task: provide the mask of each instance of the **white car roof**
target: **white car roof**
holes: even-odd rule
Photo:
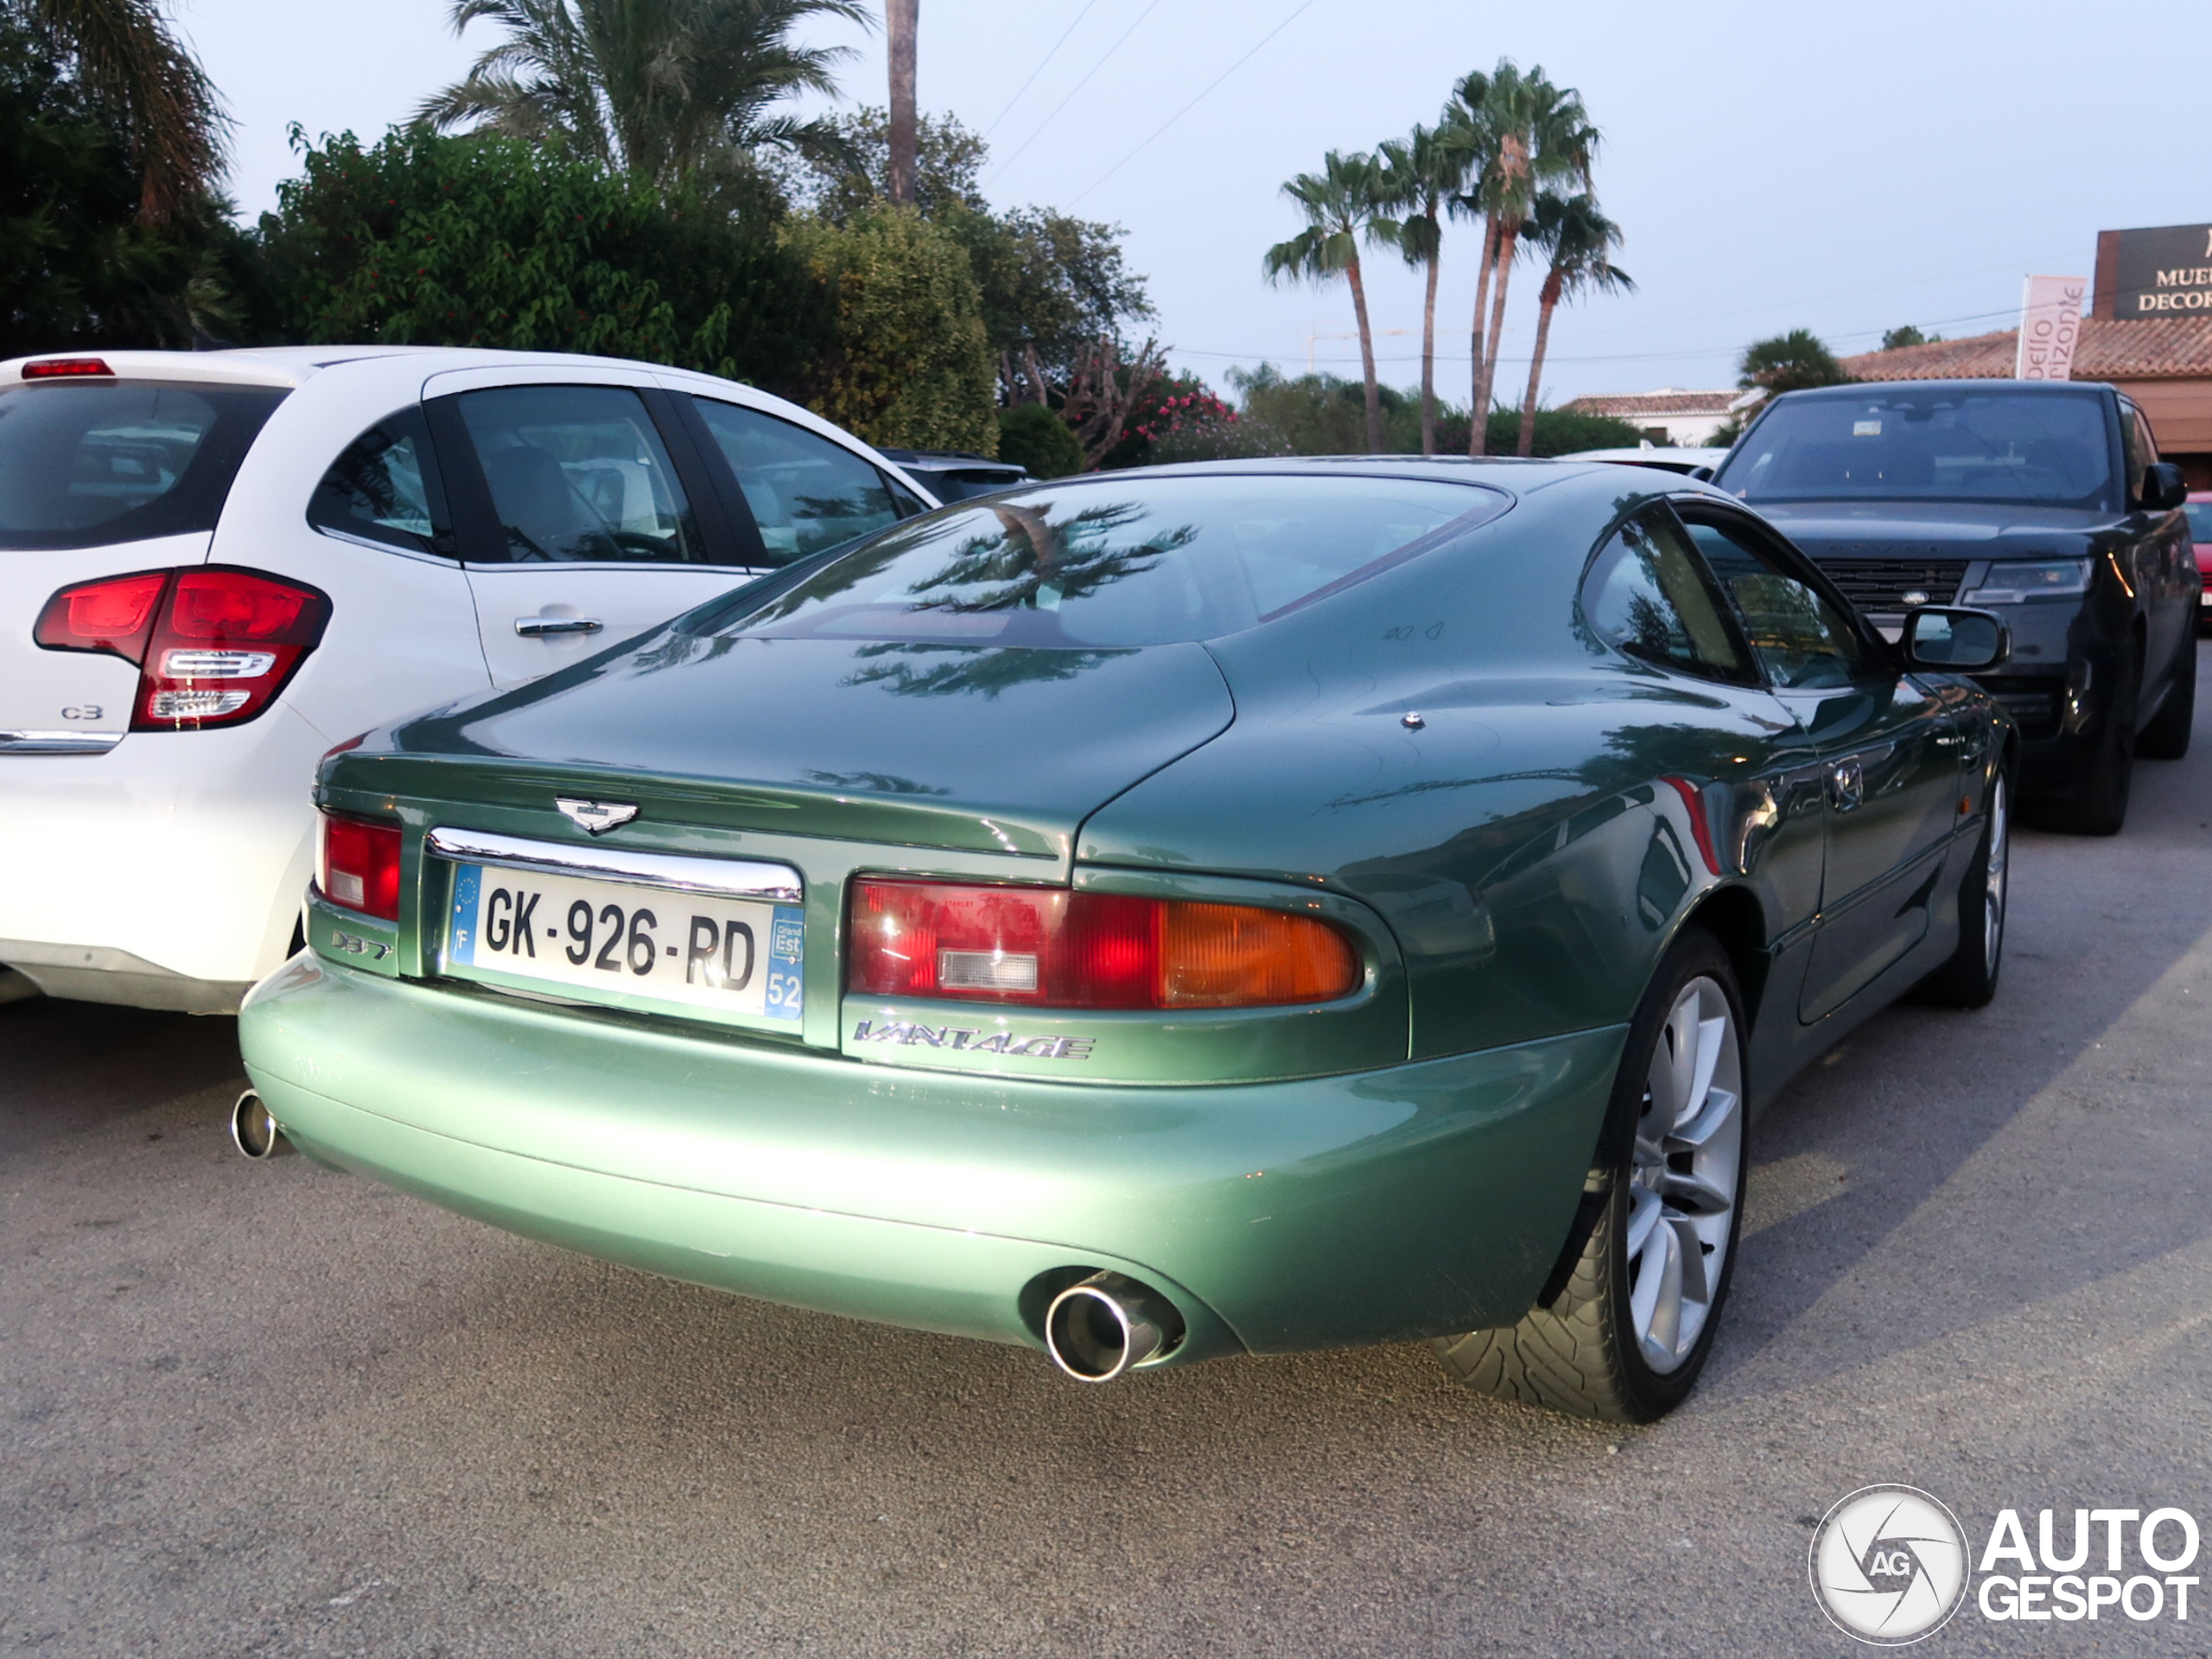
[[[419,359],[424,378],[458,371],[571,367],[588,373],[618,369],[675,379],[693,391],[741,402],[860,449],[929,503],[936,500],[934,493],[857,436],[802,407],[747,385],[668,365],[588,354],[435,346],[334,344],[309,346],[228,348],[209,352],[80,350],[35,353],[0,361],[0,387],[21,382],[25,365],[40,360],[97,359],[118,379],[151,379],[296,388],[315,376],[354,362],[407,357]]]

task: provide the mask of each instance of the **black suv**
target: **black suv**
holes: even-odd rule
[[[2012,628],[2012,659],[1979,679],[2012,713],[2021,733],[2019,798],[2040,823],[2086,833],[2114,834],[2125,822],[2134,756],[2180,758],[2190,743],[2195,692],[2197,579],[2179,468],[2159,461],[2150,424],[2129,398],[2105,384],[1962,380],[1851,385],[1788,393],[1772,401],[1732,451],[1713,480],[1775,521],[1891,638],[1911,610],[1925,605],[1986,607]]]

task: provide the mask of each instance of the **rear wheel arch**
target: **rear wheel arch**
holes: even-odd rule
[[[1675,931],[1677,938],[1692,928],[1700,928],[1718,942],[1734,969],[1747,1027],[1757,1026],[1770,963],[1767,945],[1770,935],[1763,905],[1752,890],[1732,884],[1711,890],[1684,918]]]

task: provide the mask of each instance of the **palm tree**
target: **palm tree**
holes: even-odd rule
[[[1346,154],[1328,151],[1320,174],[1301,174],[1281,187],[1307,218],[1306,227],[1296,236],[1268,250],[1262,269],[1270,283],[1289,279],[1324,282],[1341,274],[1348,280],[1354,305],[1363,369],[1368,453],[1382,452],[1382,423],[1372,337],[1359,253],[1361,241],[1395,245],[1399,236],[1398,222],[1385,216],[1381,207],[1380,170],[1373,157],[1364,153]]]
[[[1486,359],[1484,323],[1495,263],[1497,224],[1483,203],[1482,186],[1496,175],[1499,147],[1490,107],[1491,78],[1477,70],[1463,79],[1446,104],[1439,126],[1452,135],[1452,142],[1464,156],[1463,189],[1452,196],[1448,207],[1452,216],[1478,219],[1484,229],[1471,331],[1471,416],[1474,430],[1469,454],[1479,454],[1484,413],[1479,403]]]
[[[1478,289],[1489,289],[1490,314],[1486,333],[1478,334],[1478,372],[1469,454],[1483,454],[1510,275],[1519,238],[1538,190],[1548,182],[1573,179],[1588,188],[1592,160],[1599,138],[1576,92],[1554,86],[1537,65],[1524,75],[1510,60],[1502,60],[1491,76],[1469,75],[1453,96],[1483,137],[1489,160],[1466,205],[1484,214],[1487,260]]]
[[[156,0],[0,0],[0,17],[10,17],[72,67],[92,101],[122,129],[141,181],[140,217],[152,222],[164,221],[215,189],[222,174],[230,120],[198,60],[172,32]]]
[[[505,25],[508,36],[482,53],[466,77],[424,102],[416,119],[443,130],[468,124],[543,143],[560,143],[594,161],[666,188],[762,146],[806,150],[836,147],[827,124],[771,114],[772,106],[800,92],[834,92],[833,68],[849,48],[800,47],[790,38],[796,26],[819,16],[869,22],[861,0],[454,0],[450,19],[457,35],[480,19]]]
[[[1553,315],[1561,301],[1585,291],[1633,292],[1636,285],[1630,277],[1611,263],[1611,254],[1624,240],[1620,227],[1600,212],[1593,196],[1585,191],[1567,198],[1546,191],[1538,195],[1523,232],[1528,244],[1549,256],[1549,267],[1540,292],[1540,311],[1529,383],[1522,402],[1516,454],[1524,457],[1532,454],[1541,379]]]
[[[1449,120],[1433,129],[1417,124],[1408,139],[1387,141],[1380,146],[1382,205],[1389,213],[1406,215],[1399,220],[1398,245],[1408,264],[1426,267],[1421,368],[1421,430],[1423,455],[1435,454],[1434,330],[1442,235],[1440,214],[1464,185],[1472,149]]]
[[[888,195],[895,205],[912,205],[915,199],[915,176],[917,149],[916,71],[918,0],[886,0],[889,73],[888,165]]]

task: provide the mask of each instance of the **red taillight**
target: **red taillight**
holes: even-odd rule
[[[48,600],[34,627],[35,643],[46,649],[110,652],[136,664],[142,663],[159,601],[169,579],[169,572],[156,571],[109,578],[60,590]]]
[[[34,629],[35,642],[47,649],[111,652],[142,668],[131,724],[134,730],[175,730],[243,723],[262,712],[319,641],[330,613],[329,600],[316,589],[254,571],[223,567],[194,567],[175,571],[142,572],[65,588],[50,597]]]
[[[388,921],[397,921],[399,911],[401,831],[396,823],[345,817],[326,812],[321,815],[317,886],[326,899],[334,904]]]
[[[102,359],[87,357],[48,359],[26,363],[22,371],[22,378],[28,380],[70,378],[99,377],[113,378],[114,372]]]
[[[1364,974],[1357,950],[1338,930],[1313,917],[1258,907],[1165,900],[1047,888],[861,880],[853,887],[848,955],[848,989],[862,995],[1002,1002],[1071,1008],[1154,1008],[1284,1005],[1328,1001],[1357,989]]]

